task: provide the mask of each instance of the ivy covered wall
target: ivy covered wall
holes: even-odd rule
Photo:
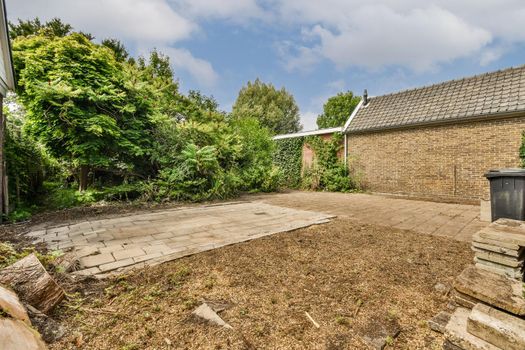
[[[276,148],[274,154],[274,163],[279,167],[281,174],[280,186],[285,188],[296,189],[300,188],[301,185],[302,151],[304,141],[304,137],[293,138],[276,140]]]
[[[349,169],[340,153],[344,147],[343,140],[343,135],[339,133],[335,133],[329,139],[318,136],[313,136],[276,140],[277,145],[274,160],[275,164],[281,169],[282,176],[281,187],[295,189],[300,188],[310,190],[332,191],[347,192],[356,189],[356,184],[350,175]],[[313,162],[308,166],[303,169],[303,148],[305,145],[313,151]]]

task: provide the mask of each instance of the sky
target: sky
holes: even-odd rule
[[[525,64],[525,0],[238,0],[5,0],[9,20],[38,18],[45,20],[57,17],[73,25],[75,29],[93,34],[98,42],[106,37],[122,40],[133,56],[147,55],[154,47],[168,55],[182,91],[197,89],[216,98],[222,110],[229,111],[243,85],[258,78],[279,88],[284,86],[295,98],[301,110],[301,121],[305,130],[316,129],[315,121],[327,99],[339,92],[349,90],[360,96],[365,88],[372,97],[401,90]]]

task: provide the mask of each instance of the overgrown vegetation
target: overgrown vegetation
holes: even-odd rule
[[[43,209],[60,209],[102,201],[131,200],[169,201],[173,200],[198,201],[229,198],[241,192],[274,191],[281,187],[332,190],[347,190],[351,187],[344,178],[349,171],[332,157],[334,146],[326,151],[318,144],[320,159],[302,176],[301,151],[304,139],[292,139],[273,142],[272,135],[300,131],[299,109],[292,95],[283,88],[278,89],[257,79],[242,88],[230,114],[220,111],[216,100],[195,90],[182,94],[167,57],[155,49],[146,57],[133,58],[119,39],[107,38],[96,44],[89,33],[77,32],[68,24],[56,18],[44,23],[37,19],[10,24],[15,69],[18,83],[16,94],[7,98],[5,113],[7,118],[6,153],[10,195],[11,221],[25,220],[33,211]]]
[[[298,137],[294,138],[291,138],[276,140],[276,151],[274,154],[274,161],[281,170],[281,175],[280,184],[282,187],[296,189],[301,187],[302,177],[302,152],[304,141],[304,137]]]
[[[279,166],[282,172],[281,180],[284,187],[337,192],[347,192],[357,188],[357,183],[352,178],[348,167],[341,152],[343,147],[342,136],[340,133],[335,133],[330,139],[326,140],[318,136],[301,137],[284,139],[276,141],[278,147],[273,159]],[[302,160],[302,151],[304,146],[311,148],[314,154],[313,162],[311,166],[304,166]]]
[[[155,50],[146,58],[133,59],[117,39],[104,39],[100,45],[93,42],[90,35],[76,32],[68,25],[56,19],[43,24],[38,19],[10,25],[13,41],[13,58],[18,79],[17,94],[7,105],[8,132],[7,153],[10,187],[12,194],[11,208],[18,221],[37,207],[58,209],[105,200],[187,200],[196,201],[230,197],[241,191],[274,191],[278,185],[279,172],[272,160],[274,146],[269,128],[261,125],[262,121],[247,114],[234,118],[219,110],[216,100],[197,91],[181,94],[167,56]]]
[[[305,142],[314,152],[314,161],[311,167],[304,170],[302,187],[313,190],[320,190],[346,192],[356,188],[356,184],[353,182],[349,172],[349,168],[340,155],[343,145],[342,141],[343,137],[341,133],[334,133],[328,141],[318,136],[311,136],[306,138]]]

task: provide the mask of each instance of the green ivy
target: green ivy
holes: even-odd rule
[[[302,180],[301,176],[302,164],[302,150],[305,138],[301,137],[277,140],[276,143],[275,151],[273,155],[274,163],[281,171],[280,187],[296,189],[300,187]]]
[[[301,188],[311,190],[338,192],[348,192],[356,189],[356,185],[350,174],[349,169],[345,162],[339,159],[338,154],[341,150],[343,146],[343,135],[339,133],[335,133],[329,141],[317,136],[301,137],[278,140],[276,142],[276,151],[274,155],[274,161],[281,171],[281,187],[288,188]],[[312,167],[302,170],[302,150],[305,143],[314,151],[314,159]]]

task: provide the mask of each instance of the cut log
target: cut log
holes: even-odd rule
[[[42,350],[46,350],[47,346],[42,340],[39,334],[22,321],[8,318],[0,318],[0,349],[21,350],[21,349]]]
[[[11,317],[25,322],[29,325],[31,324],[30,320],[26,311],[24,307],[20,301],[15,293],[7,289],[0,286],[0,310]]]
[[[72,252],[67,252],[69,253],[64,254],[56,259],[53,264],[58,272],[63,272],[68,273],[79,270],[81,266],[80,265],[79,258],[76,253]]]
[[[8,285],[15,290],[20,298],[42,312],[47,313],[55,307],[64,297],[64,291],[48,273],[35,255],[32,254],[7,267],[0,271],[0,284]]]

